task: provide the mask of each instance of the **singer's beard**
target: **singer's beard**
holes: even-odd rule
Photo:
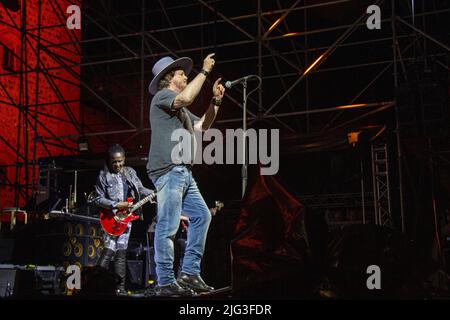
[[[187,81],[179,81],[181,82],[176,82],[175,85],[178,91],[179,92],[183,91],[186,87],[187,85]]]

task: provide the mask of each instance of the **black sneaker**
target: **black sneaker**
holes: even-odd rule
[[[162,286],[156,286],[155,289],[155,295],[161,297],[191,297],[195,294],[194,293],[191,289],[187,288],[184,288],[178,284],[178,282],[171,283],[173,284]]]
[[[182,287],[189,288],[193,290],[194,292],[199,293],[207,293],[212,291],[215,289],[212,287],[207,285],[203,280],[200,275],[190,275],[182,272],[178,278],[177,281]]]

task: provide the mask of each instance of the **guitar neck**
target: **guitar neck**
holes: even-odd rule
[[[147,196],[146,197],[135,204],[133,206],[131,209],[131,211],[135,211],[136,210],[149,201],[154,197],[154,195],[153,193]]]

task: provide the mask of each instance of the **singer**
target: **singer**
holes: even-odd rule
[[[181,164],[174,151],[179,141],[171,141],[172,132],[178,129],[188,130],[192,146],[195,142],[194,130],[206,131],[212,125],[221,104],[225,89],[220,83],[220,78],[215,81],[212,91],[213,96],[208,108],[201,118],[194,115],[188,109],[198,95],[207,77],[211,72],[215,63],[213,52],[205,58],[201,72],[189,84],[187,76],[193,67],[193,61],[189,58],[185,57],[175,60],[170,57],[163,57],[155,63],[152,69],[154,76],[148,88],[153,97],[150,108],[151,141],[147,171],[158,192],[157,211],[157,223],[155,231],[155,257],[157,278],[156,295],[161,296],[190,296],[196,293],[203,293],[215,290],[204,282],[200,275],[200,267],[211,217],[210,212],[202,196],[192,175],[191,168],[194,161],[195,152],[192,152],[189,161]],[[173,240],[179,226],[181,211],[189,218],[188,239],[180,275],[176,280],[173,269],[174,255],[174,247]]]

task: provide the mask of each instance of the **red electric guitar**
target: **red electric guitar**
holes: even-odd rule
[[[112,236],[119,236],[127,229],[128,223],[139,218],[139,215],[134,214],[135,211],[143,205],[148,202],[155,203],[156,193],[152,193],[135,204],[131,208],[125,209],[118,209],[115,213],[111,210],[105,211],[100,211],[100,223],[102,227],[106,233]],[[126,202],[133,203],[134,198],[128,198]]]

